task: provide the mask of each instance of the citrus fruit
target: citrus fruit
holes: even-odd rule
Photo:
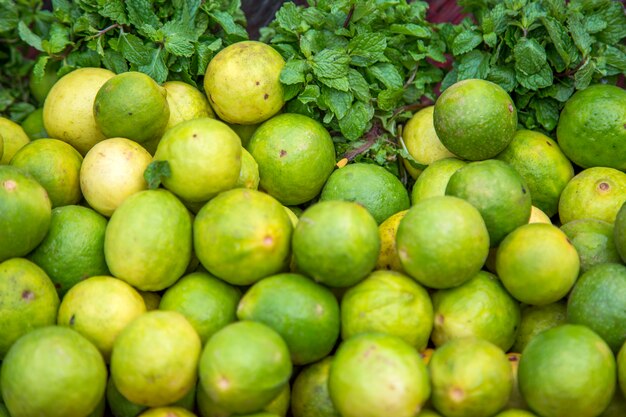
[[[535,306],[527,305],[522,308],[521,313],[521,320],[514,345],[512,349],[516,352],[522,352],[526,346],[535,336],[544,331],[562,324],[566,324],[567,318],[566,314],[567,308],[565,302],[557,302],[540,306]]]
[[[413,347],[398,337],[377,333],[363,333],[344,341],[338,348],[332,362],[328,379],[328,388],[332,402],[342,417],[376,417],[380,416],[413,417],[421,408],[430,395],[429,375],[425,365],[419,355]]]
[[[361,280],[372,271],[376,264],[380,248],[380,239],[376,222],[372,216],[367,210],[357,203],[345,201],[321,201],[309,207],[302,215],[294,231],[292,243],[293,253],[298,270],[311,277],[316,281],[332,287],[345,287],[353,285]]]
[[[105,259],[112,274],[140,290],[147,291],[157,291],[169,287],[184,274],[191,258],[192,244],[192,224],[190,215],[182,203],[167,190],[159,189],[139,192],[127,198],[112,216],[107,226],[104,243]]]
[[[331,400],[328,390],[328,377],[333,357],[329,356],[320,361],[305,367],[297,376],[292,387],[291,398],[291,411],[294,417],[340,417]]]
[[[457,286],[475,276],[482,267],[489,253],[489,235],[484,222],[478,210],[468,202],[459,198],[450,196],[441,196],[421,200],[411,207],[400,224],[397,234],[397,249],[404,270],[421,284],[431,288],[449,288]]]
[[[626,303],[626,266],[615,263],[595,265],[580,277],[569,296],[567,310],[567,321],[571,323],[585,325],[601,337],[614,352],[618,351],[626,340],[626,312],[623,307]]]
[[[284,205],[296,205],[309,201],[319,194],[335,166],[335,151],[333,142],[329,133],[320,123],[306,116],[298,114],[282,114],[274,117],[262,124],[254,133],[247,148],[259,165],[260,186]]]
[[[229,417],[233,415],[232,413],[226,410],[215,403],[202,388],[201,384],[198,384],[196,392],[197,392],[197,409],[201,417]],[[286,384],[282,390],[263,410],[272,416],[281,417],[286,417],[289,406],[290,396],[290,389],[289,384]],[[237,417],[241,417],[241,414],[237,414]]]
[[[614,241],[616,249],[620,255],[621,259],[626,263],[626,203],[623,204],[616,217],[614,225]]]
[[[579,219],[567,223],[561,226],[561,230],[566,234],[578,252],[580,259],[580,273],[583,273],[593,266],[599,264],[613,262],[621,262],[620,257],[615,246],[614,239],[614,229],[613,224],[601,220],[593,219]]]
[[[576,92],[566,103],[560,115],[556,132],[558,141],[565,154],[576,164],[584,168],[598,166],[614,168],[626,172],[626,150],[623,145],[626,140],[626,91],[617,86],[597,84]]]
[[[207,94],[210,104],[219,117],[229,123],[242,124],[254,124],[267,120],[278,112],[284,104],[283,90],[279,78],[285,62],[281,55],[269,45],[256,41],[244,41],[235,43],[223,49],[212,58],[207,67],[204,79],[204,88]]]
[[[86,339],[78,333],[70,329],[58,326],[48,326],[31,331],[15,343],[3,361],[0,377],[2,381],[2,396],[12,417],[48,416],[53,417],[86,416],[96,408],[104,395],[107,375],[106,366],[98,350]]]
[[[154,156],[154,161],[167,161],[171,172],[169,176],[162,178],[163,186],[177,195],[182,199],[191,202],[204,202],[221,192],[235,187],[239,177],[242,164],[241,160],[242,148],[239,138],[225,123],[209,118],[199,118],[180,123],[167,131],[160,141]]]
[[[430,361],[429,366],[432,384],[432,394],[431,401],[436,410],[448,417],[489,417],[496,413],[506,405],[512,389],[513,378],[509,361],[501,349],[489,342],[481,339],[471,338],[462,338],[449,341],[435,351]]]
[[[43,104],[51,88],[59,79],[57,72],[58,67],[49,61],[45,67],[45,71],[41,77],[35,76],[32,69],[29,79],[29,88],[31,93],[35,98],[39,104]]]
[[[92,208],[105,216],[110,217],[118,206],[129,196],[135,193],[148,188],[143,173],[152,159],[151,155],[137,143],[125,138],[111,138],[98,143],[88,152],[83,161],[80,171],[80,184],[83,195]]]
[[[495,416],[493,417],[536,417],[536,415],[530,412],[525,410],[515,409],[509,409],[499,413]]]
[[[611,223],[614,223],[617,213],[626,200],[626,173],[611,168],[601,167],[592,167],[584,170],[577,174],[566,186],[561,195],[559,202],[559,215],[562,225],[577,219],[593,218]]]
[[[451,152],[461,158],[474,161],[493,158],[508,146],[515,134],[517,127],[517,113],[513,101],[503,88],[496,84],[489,81],[477,79],[467,79],[458,82],[449,87],[440,95],[435,104],[433,113],[435,131],[442,144]]]
[[[167,81],[161,86],[167,91],[166,98],[170,112],[170,116],[166,128],[168,129],[184,121],[199,118],[210,117],[214,119],[215,115],[205,95],[196,88],[191,85],[181,81]]]
[[[157,408],[152,408],[142,413],[137,417],[196,417],[196,415],[190,411],[189,411],[184,408],[180,407],[161,407]]]
[[[615,359],[610,349],[599,336],[585,326],[566,324],[542,332],[529,342],[522,355],[519,366],[518,374],[520,391],[532,410],[541,416],[550,417],[566,416],[571,417],[590,417],[599,415],[608,405],[612,399],[616,383],[616,370]]]
[[[238,179],[234,187],[235,188],[245,188],[257,190],[260,182],[259,167],[253,156],[244,148],[242,148],[241,161],[241,167]]]
[[[436,346],[441,346],[450,340],[467,337],[474,337],[486,340],[496,345],[506,352],[513,345],[520,322],[520,310],[518,302],[509,295],[496,276],[481,270],[475,277],[455,288],[439,290],[432,295],[434,311],[434,325],[432,339]]]
[[[1,133],[0,136],[0,162],[1,160],[3,155],[4,149],[4,143]]]
[[[281,391],[264,409],[270,416],[281,417],[286,417],[290,407],[291,390],[288,382]]]
[[[8,410],[7,410],[5,405],[1,402],[0,403],[0,417],[12,417],[8,414]]]
[[[527,304],[538,305],[550,304],[563,298],[573,286],[578,276],[580,263],[578,254],[575,248],[564,233],[557,226],[541,223],[533,223],[519,227],[508,235],[502,242],[497,252],[496,259],[496,266],[497,274],[507,290],[518,300]]]
[[[557,213],[559,198],[562,191],[574,175],[574,170],[572,164],[563,153],[555,141],[541,133],[528,130],[518,130],[508,147],[497,156],[498,159],[508,163],[512,167],[521,175],[528,187],[533,205],[545,212],[550,217]]]
[[[528,223],[543,223],[552,224],[550,217],[549,217],[540,209],[532,205],[531,210],[531,214]]]
[[[375,268],[378,270],[384,269],[402,272],[402,265],[399,256],[397,252],[396,241],[397,230],[401,221],[406,214],[407,210],[403,210],[391,216],[379,225],[379,233],[381,245],[379,256]]]
[[[36,247],[44,238],[48,230],[51,219],[51,203],[45,190],[38,182],[15,167],[0,165],[0,207],[2,207],[2,214],[0,218],[0,262],[12,257],[24,256]]]
[[[618,367],[617,372],[618,379],[619,389],[624,396],[626,396],[626,342],[620,350],[616,356],[617,366]]]
[[[511,367],[513,378],[513,386],[509,400],[505,408],[508,409],[513,408],[517,408],[527,410],[528,406],[526,403],[519,390],[518,372],[519,364],[521,357],[520,353],[511,352],[506,354],[508,360]]]
[[[137,417],[142,412],[147,410],[148,406],[133,403],[121,394],[115,385],[112,376],[108,380],[106,390],[106,402],[108,405],[112,415],[115,417]],[[169,405],[183,408],[189,410],[193,410],[195,405],[196,395],[196,389],[191,389],[183,398]]]
[[[334,346],[340,332],[340,316],[338,303],[331,291],[302,275],[291,273],[284,273],[265,278],[253,285],[243,296],[237,309],[237,317],[241,320],[249,320],[263,323],[275,330],[285,341],[290,351],[292,363],[296,365],[308,364],[319,360],[328,355]]]
[[[489,234],[491,247],[496,247],[506,235],[521,225],[527,224],[531,213],[532,202],[528,187],[522,177],[508,164],[499,160],[493,159],[470,163],[466,166],[461,168],[451,176],[446,189],[446,194],[464,199],[476,207],[483,218]]]
[[[341,301],[341,322],[342,338],[346,340],[358,334],[370,332],[378,332],[393,335],[401,338],[420,351],[426,349],[433,325],[433,306],[427,291],[412,279],[400,273],[392,271],[375,271],[358,284],[348,289]]]
[[[0,159],[0,164],[8,165],[17,151],[30,142],[30,139],[21,126],[14,122],[4,117],[0,117],[0,135],[3,139],[3,152]]]
[[[292,367],[287,346],[278,333],[262,323],[247,321],[242,321],[228,325],[218,331],[207,343],[202,353],[199,366],[200,386],[217,405],[232,413],[248,413],[260,410],[267,405],[281,392],[291,376]]]
[[[615,394],[612,400],[608,406],[599,417],[621,417],[626,415],[626,400],[620,390],[616,388]]]
[[[95,144],[106,138],[98,129],[93,113],[93,106],[96,95],[101,87],[106,81],[116,75],[107,69],[86,67],[75,70],[65,75],[54,84],[47,96],[43,107],[44,111],[44,126],[50,137],[62,140],[72,145],[84,156]]]
[[[159,305],[162,298],[159,292],[151,291],[145,291],[137,290],[142,297],[146,306],[147,311],[155,310],[159,309]]]
[[[49,136],[45,129],[43,122],[43,108],[38,108],[30,113],[22,122],[21,125],[25,133],[26,133],[30,140],[33,140],[43,138],[48,138]],[[0,153],[0,158],[2,156]]]
[[[31,175],[44,187],[51,201],[52,208],[66,205],[77,204],[82,196],[79,178],[80,170],[83,159],[79,152],[65,142],[54,139],[39,139],[28,144],[20,149],[13,157],[10,164],[21,169]]]
[[[432,410],[424,409],[426,410],[422,410],[416,417],[442,417],[441,415],[436,412]]]
[[[23,258],[13,258],[0,263],[0,360],[4,357],[13,343],[25,334],[36,328],[54,324],[59,304],[59,298],[52,283],[43,270],[33,263]]]
[[[165,291],[158,306],[159,310],[176,311],[184,315],[199,335],[203,344],[216,332],[228,324],[236,320],[236,311],[241,295],[239,290],[205,272],[194,272],[183,277]]]
[[[170,111],[167,99],[167,91],[164,87],[160,86],[149,76],[141,72],[131,71],[115,75],[104,83],[96,94],[93,106],[93,115],[98,128],[106,138],[121,137],[141,143],[160,137],[165,130],[170,118]]]
[[[120,332],[113,345],[110,369],[115,385],[123,396],[135,403],[155,407],[170,404],[182,398],[193,388],[196,381],[198,360],[201,349],[200,337],[182,314],[171,311],[150,311],[139,316]]]
[[[287,267],[289,260],[292,226],[288,216],[281,204],[269,195],[253,190],[239,188],[222,193],[208,202],[200,211],[194,220],[194,242],[195,252],[202,265],[211,273],[229,283],[236,285],[249,285],[264,277],[278,273]]]
[[[119,333],[131,322],[146,311],[145,303],[137,291],[123,281],[109,276],[93,276],[73,286],[64,296],[59,308],[57,322],[60,325],[68,326],[82,334],[98,348],[107,362],[109,361],[114,342]]]
[[[411,194],[411,202],[414,204],[423,199],[434,196],[441,196],[445,195],[445,191],[450,178],[455,172],[466,165],[468,163],[455,158],[446,158],[434,162],[425,169],[420,175],[413,186]]]
[[[368,210],[379,224],[394,214],[409,208],[410,202],[407,190],[398,178],[381,166],[365,163],[353,163],[335,171],[331,174],[323,188],[320,197],[320,201],[331,200],[344,200],[358,203]]]
[[[258,124],[245,125],[237,124],[227,123],[230,128],[241,138],[242,146],[247,147],[253,135],[256,130],[260,125],[260,123]]]

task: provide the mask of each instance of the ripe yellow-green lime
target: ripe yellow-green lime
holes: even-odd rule
[[[23,258],[13,258],[0,263],[0,360],[4,357],[15,341],[36,328],[51,325],[56,322],[56,316],[59,303],[59,298],[52,283],[43,270],[33,263]]]
[[[3,155],[4,149],[4,142],[1,134],[0,136],[0,162],[1,160]]]
[[[394,270],[399,272],[403,272],[402,265],[397,251],[396,240],[397,230],[401,221],[409,210],[403,210],[393,215],[384,221],[379,226],[379,231],[381,246],[379,255],[375,269],[380,270]]]
[[[507,147],[513,138],[517,129],[517,112],[512,99],[502,87],[489,81],[477,79],[466,79],[458,82],[449,87],[440,95],[435,104],[433,113],[435,131],[442,144],[451,152],[461,158],[473,161],[489,159],[494,157]]]
[[[580,259],[580,274],[585,272],[595,265],[606,263],[620,263],[621,259],[615,245],[614,238],[614,228],[613,224],[600,220],[588,218],[571,221],[561,226],[561,230],[566,234],[578,252]]]
[[[49,416],[54,417],[87,416],[98,406],[105,393],[107,370],[103,359],[98,350],[85,338],[73,330],[59,326],[48,326],[31,331],[15,343],[3,361],[0,377],[2,381],[2,396],[11,417]]]
[[[411,193],[411,200],[412,204],[429,197],[445,195],[446,188],[450,178],[453,174],[461,168],[467,165],[467,162],[454,158],[446,158],[434,162],[425,169],[420,175],[413,186]]]
[[[240,138],[242,143],[242,146],[247,147],[253,134],[260,125],[260,123],[258,124],[245,125],[239,124],[227,123],[230,128],[235,131]]]
[[[581,167],[586,168],[598,166],[614,168],[626,172],[626,149],[624,145],[626,138],[626,91],[618,86],[597,84],[576,92],[566,103],[560,115],[556,133],[559,144],[568,158]]]
[[[341,323],[342,339],[346,340],[355,335],[370,332],[378,332],[400,337],[419,351],[424,350],[428,343],[433,326],[433,306],[427,291],[412,279],[400,273],[393,271],[375,271],[358,284],[348,289],[341,299]]]
[[[266,120],[278,113],[284,104],[283,90],[279,78],[285,62],[281,55],[269,45],[256,41],[241,41],[233,44],[225,48],[213,57],[207,67],[204,79],[204,88],[213,109],[221,119],[229,123],[242,124],[255,124]]]
[[[114,72],[101,68],[86,67],[75,70],[67,74],[57,81],[48,94],[43,107],[44,111],[43,119],[45,128],[50,137],[65,141],[71,145],[84,155],[96,144],[106,138],[98,129],[93,113],[93,106],[96,95],[104,83],[115,76]]]
[[[43,121],[43,107],[37,109],[32,112],[22,121],[21,125],[24,131],[31,140],[39,139],[44,138],[48,138],[49,136],[45,128]],[[1,153],[0,156],[1,159]]]
[[[146,311],[145,303],[137,291],[129,285],[123,281],[109,276],[93,276],[75,285],[67,292],[63,298],[58,311],[57,323],[71,328],[79,332],[95,345],[102,354],[106,362],[109,361],[114,342],[121,331],[131,322]]]
[[[418,412],[430,395],[431,390],[428,372],[424,363],[414,347],[397,337],[380,333],[365,333],[353,337],[343,342],[338,348],[332,361],[328,381],[328,388],[332,402],[342,417],[377,417],[381,416],[412,417]]]
[[[432,394],[431,401],[436,410],[448,417],[491,417],[507,404],[512,389],[513,378],[509,361],[502,350],[490,342],[476,338],[464,338],[452,340],[435,350],[429,364],[432,387]]]
[[[275,116],[261,125],[254,133],[247,147],[259,166],[261,188],[285,205],[296,205],[304,203],[314,198],[319,194],[335,166],[335,151],[333,142],[329,133],[320,123],[304,115],[288,113]]]
[[[105,216],[110,217],[119,205],[128,197],[148,187],[143,174],[153,158],[145,149],[135,142],[125,138],[112,138],[104,140],[96,145],[88,152],[83,161],[80,172],[80,184],[83,195],[92,208]]]
[[[332,402],[328,389],[328,378],[333,357],[329,356],[322,360],[306,367],[298,373],[293,385],[291,395],[291,411],[294,417],[341,417]]]
[[[182,314],[171,311],[151,311],[141,315],[124,328],[115,340],[112,352],[110,370],[115,385],[121,394],[131,401],[141,405],[156,407],[170,404],[181,399],[194,387],[197,377],[197,369],[201,348],[201,342],[199,336]]]
[[[0,135],[3,140],[3,151],[0,160],[0,164],[9,164],[16,152],[30,142],[30,139],[22,127],[16,123],[4,117],[0,117]]]
[[[533,205],[545,212],[550,217],[557,213],[559,198],[566,185],[574,175],[574,170],[572,165],[554,140],[541,133],[528,130],[518,130],[507,148],[497,156],[497,159],[505,161],[517,171],[523,178],[529,189]]]
[[[236,186],[241,170],[242,147],[239,137],[223,122],[209,118],[201,118],[183,122],[166,131],[158,145],[154,158],[155,163],[166,161],[170,172],[161,178],[164,187],[168,189],[185,201],[194,202],[205,202],[219,193],[230,189]]]
[[[450,196],[439,196],[418,201],[408,212],[400,224],[397,234],[397,248],[403,268],[412,277],[424,286],[438,289],[455,287],[475,276],[485,263],[489,250],[489,235],[484,222],[478,210],[468,202],[459,198]]]
[[[583,170],[579,173],[567,184],[562,193],[559,202],[559,215],[562,225],[577,219],[590,218],[602,220],[610,223],[614,223],[618,211],[626,201],[626,173],[607,167],[594,167]]]
[[[51,219],[51,204],[47,192],[37,181],[16,167],[0,165],[0,205],[2,212],[0,219],[0,262],[13,257],[25,256],[37,246],[44,238],[48,230]]]
[[[320,197],[320,201],[331,200],[340,200],[356,202],[368,210],[379,224],[397,212],[408,209],[410,205],[410,201],[407,190],[398,178],[381,166],[365,163],[353,163],[335,171],[331,174],[323,188]]]
[[[255,412],[264,408],[281,392],[288,383],[292,370],[289,351],[286,344],[278,333],[262,323],[247,321],[241,321],[229,325],[214,334],[205,347],[200,358],[199,371],[200,386],[217,406],[229,412],[239,414]]]
[[[518,373],[520,391],[531,409],[541,416],[550,417],[587,417],[598,416],[610,404],[616,385],[616,368],[615,357],[604,341],[590,329],[581,325],[566,324],[545,331],[538,335],[528,343],[521,357]]]
[[[532,205],[531,210],[531,214],[528,223],[543,223],[552,224],[550,217],[545,214],[542,210]]]
[[[197,398],[197,409],[200,417],[231,417],[233,414],[215,403],[204,390],[200,384],[197,384],[196,394]],[[290,389],[289,384],[285,384],[283,390],[267,405],[263,409],[261,415],[266,412],[269,413],[269,417],[286,417],[289,409],[290,397]],[[241,414],[237,414],[238,417],[242,416]]]
[[[141,72],[130,71],[118,74],[105,82],[98,91],[93,104],[93,115],[98,128],[106,138],[123,137],[141,143],[156,139],[162,135],[170,119],[170,111],[167,99],[167,91],[164,87],[160,86],[149,76]]]
[[[181,81],[166,81],[162,87],[167,91],[166,98],[170,112],[170,116],[166,128],[166,130],[184,121],[193,119],[206,117],[215,118],[215,115],[205,95],[196,88],[191,85]]]
[[[28,144],[19,150],[12,159],[10,164],[17,167],[30,174],[45,188],[51,201],[52,208],[79,203],[82,196],[79,177],[83,157],[71,145],[56,139],[39,139]]]
[[[615,246],[623,262],[626,263],[626,203],[623,204],[616,217],[614,225],[614,240]]]
[[[246,188],[254,190],[258,189],[260,180],[259,167],[253,156],[244,148],[242,148],[241,161],[241,168],[239,176],[234,188]]]
[[[164,407],[152,408],[142,413],[137,417],[196,417],[196,415],[190,411],[184,408],[180,407],[173,407]]]
[[[316,281],[331,287],[347,287],[355,284],[364,278],[374,269],[380,250],[380,239],[376,222],[372,216],[367,210],[357,203],[345,201],[321,201],[309,207],[302,215],[294,231],[292,243],[293,254],[298,271],[310,276]]]
[[[616,357],[617,364],[618,378],[619,389],[624,396],[626,396],[626,342],[621,348]]]
[[[493,417],[537,417],[536,415],[528,411],[520,409],[509,409],[499,413],[495,416]]]
[[[513,352],[523,352],[527,344],[537,335],[544,331],[562,324],[565,324],[567,320],[567,307],[565,302],[560,301],[555,303],[539,306],[525,305],[521,311],[521,320],[515,342],[512,348]]]

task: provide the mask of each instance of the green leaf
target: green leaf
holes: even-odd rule
[[[452,46],[452,53],[456,56],[461,55],[468,52],[472,50],[482,43],[483,39],[480,33],[474,30],[466,30],[458,34],[454,40]]]
[[[389,30],[394,33],[412,36],[419,38],[429,38],[432,36],[432,32],[426,27],[411,23],[406,24],[394,24],[390,25]]]
[[[314,27],[320,27],[325,23],[326,19],[326,14],[318,9],[312,7],[308,7],[301,10],[302,16],[305,21],[310,25]]]
[[[351,68],[348,72],[348,79],[350,87],[350,90],[358,100],[365,102],[369,101],[371,97],[369,86],[367,82],[363,76],[356,70]]]
[[[394,65],[389,63],[379,63],[369,68],[368,67],[368,72],[375,78],[382,83],[385,87],[390,89],[397,88],[402,88],[404,81],[402,76]]]
[[[33,65],[32,76],[37,80],[41,80],[44,75],[45,71],[45,68],[49,60],[50,56],[46,55],[40,55],[36,61],[34,67]]]
[[[338,119],[342,119],[347,113],[351,105],[353,100],[353,96],[351,93],[338,90],[326,87],[322,87],[320,97],[328,108],[333,112]]]
[[[226,34],[231,35],[241,40],[248,39],[248,35],[245,29],[241,26],[236,23],[233,18],[229,13],[220,11],[213,11],[210,15],[222,28]]]
[[[578,70],[574,75],[574,85],[577,90],[584,89],[590,85],[592,80],[593,74],[595,70],[595,63],[591,60],[587,60]]]
[[[128,14],[128,19],[131,24],[138,28],[142,27],[144,25],[150,26],[156,29],[161,26],[159,19],[154,12],[152,2],[149,0],[125,0],[126,7]]]
[[[143,43],[143,41],[138,37],[132,34],[121,34],[118,44],[119,53],[120,51],[126,60],[136,65],[142,65],[148,62],[151,58],[151,53],[153,49]]]
[[[323,84],[329,87],[342,91],[349,91],[350,87],[347,75],[343,77],[335,78],[329,78],[319,77],[318,80]]]
[[[180,21],[169,21],[164,24],[161,30],[165,37],[164,47],[169,52],[175,55],[180,56],[191,57],[195,51],[194,44],[196,40],[193,28],[190,24],[190,22]]]
[[[510,66],[496,66],[491,67],[487,80],[491,81],[499,85],[506,91],[509,93],[513,91],[517,83],[515,75],[515,70]]]
[[[558,102],[565,103],[571,96],[575,90],[574,84],[569,78],[560,82],[558,82],[543,90],[542,89],[543,96],[555,98]]]
[[[377,98],[378,102],[378,107],[382,110],[387,111],[395,109],[398,105],[403,96],[404,92],[404,88],[393,88],[389,89],[383,90],[379,93]]]
[[[537,121],[542,127],[548,131],[553,131],[556,127],[558,122],[560,110],[558,102],[552,99],[538,99],[530,102],[530,107],[535,110],[535,117]]]
[[[298,99],[301,103],[306,104],[312,103],[316,102],[320,95],[320,88],[316,85],[311,84],[306,86],[302,92],[298,95]]]
[[[295,4],[291,2],[287,2],[276,12],[275,19],[282,29],[295,34],[297,33],[302,19],[301,15],[301,11]]]
[[[575,46],[565,27],[555,19],[550,17],[540,19],[547,30],[556,50],[564,62],[566,67],[569,67],[572,62],[577,62],[579,58],[576,47]]]
[[[585,16],[584,23],[585,27],[585,31],[590,34],[594,34],[603,31],[607,27],[607,23],[602,16],[596,14],[589,16]]]
[[[282,84],[289,85],[296,84],[305,82],[304,73],[307,67],[307,63],[303,60],[297,59],[293,59],[288,61],[287,61],[280,75],[280,80]]]
[[[496,45],[498,40],[497,36],[495,32],[491,32],[484,35],[483,36],[483,40],[485,44],[492,48]]]
[[[285,101],[291,100],[292,99],[298,95],[302,89],[302,84],[293,84],[291,85],[283,85],[283,97]]]
[[[599,12],[602,16],[603,20],[607,23],[607,27],[596,35],[598,40],[609,45],[615,45],[620,43],[620,41],[626,37],[626,14],[624,14],[624,5],[619,1],[611,1],[607,6],[602,8]]]
[[[626,72],[626,53],[619,49],[615,47],[611,46],[607,46],[605,52],[606,64],[616,68],[622,72]]]
[[[352,57],[352,61],[353,65],[362,66],[368,66],[383,59],[384,59],[384,53],[387,46],[386,37],[380,33],[363,33],[357,35],[351,39],[348,45],[348,52]]]
[[[485,79],[489,74],[490,67],[489,66],[489,59],[490,57],[488,53],[477,50],[474,50],[461,57],[457,70],[457,77],[458,81],[466,79],[470,79],[474,78]]]
[[[149,164],[144,173],[144,178],[148,185],[149,189],[153,190],[158,188],[163,180],[171,177],[171,168],[168,161],[162,160],[155,160]]]
[[[214,56],[216,52],[222,48],[222,39],[218,38],[212,41],[200,42],[195,45],[196,51],[192,59],[193,67],[192,67],[196,75],[204,75],[210,59]]]
[[[360,101],[355,101],[350,108],[345,117],[339,120],[339,125],[341,133],[349,140],[357,140],[366,132],[373,116],[374,112],[372,107]]]
[[[19,37],[25,42],[29,45],[38,50],[43,52],[42,41],[41,37],[32,32],[24,22],[20,21],[18,25],[18,29]]]
[[[530,75],[535,74],[543,70],[547,64],[547,60],[545,48],[534,39],[522,38],[515,46],[513,53],[515,60],[515,66],[516,72],[526,75]]]
[[[98,0],[98,12],[101,16],[109,18],[113,21],[119,24],[128,24],[129,22],[123,0]]]
[[[14,30],[17,26],[19,22],[19,14],[16,3],[11,1],[0,1],[0,33],[9,32]]]
[[[577,15],[570,15],[567,21],[570,33],[572,37],[573,42],[584,57],[586,57],[591,51],[591,45],[593,44],[593,40],[585,28],[584,24],[581,17]]]
[[[9,111],[9,118],[14,121],[18,123],[22,121],[31,113],[36,109],[35,106],[30,103],[24,102],[19,102],[10,106]]]
[[[104,56],[102,57],[102,61],[105,67],[110,70],[116,73],[122,73],[128,71],[128,65],[122,54],[112,49],[108,49],[104,51]]]
[[[516,71],[516,78],[519,83],[524,87],[528,89],[533,91],[550,86],[553,81],[553,73],[549,65],[546,63],[538,72],[531,74],[527,74],[523,72]]]
[[[153,78],[157,83],[161,84],[167,80],[168,73],[168,69],[165,63],[165,59],[163,51],[161,48],[155,48],[152,52],[148,62],[143,65],[139,65],[138,70],[145,73]]]
[[[341,78],[346,76],[349,68],[350,57],[343,51],[332,49],[325,49],[314,55],[311,64],[314,73],[317,77],[330,79],[337,78]]]
[[[49,54],[54,54],[63,51],[67,45],[71,44],[69,37],[70,36],[69,29],[57,22],[53,22],[50,28],[48,39],[44,39],[41,43],[42,48]]]

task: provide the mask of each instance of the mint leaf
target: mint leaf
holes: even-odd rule
[[[45,55],[40,55],[36,61],[34,67],[33,65],[32,76],[36,79],[40,79],[44,76],[45,70],[45,68],[48,62],[50,57]]]
[[[584,57],[588,55],[591,51],[591,45],[593,44],[593,40],[585,28],[584,24],[581,17],[577,15],[570,15],[567,21],[570,33],[572,37],[573,42]]]
[[[350,87],[350,90],[358,100],[365,102],[369,101],[371,97],[369,86],[367,82],[363,76],[356,70],[351,68],[348,73],[348,79]]]
[[[42,41],[41,37],[32,32],[24,22],[20,21],[18,24],[18,32],[21,39],[29,45],[38,50],[43,52]]]
[[[457,81],[474,78],[485,79],[489,74],[489,54],[478,50],[474,50],[462,56],[457,68]]]
[[[157,83],[161,84],[166,81],[168,74],[168,69],[165,62],[163,51],[160,47],[152,50],[152,52],[147,63],[138,67],[139,71],[143,72],[148,75],[152,77]]]
[[[350,58],[345,52],[332,49],[325,49],[314,55],[311,64],[314,73],[317,77],[329,79],[346,77],[349,68]]]
[[[351,106],[353,100],[353,96],[348,92],[341,91],[327,87],[323,87],[321,91],[321,95],[320,97],[323,102],[335,115],[338,119],[342,119],[347,113]]]
[[[499,85],[506,91],[509,93],[512,92],[517,84],[514,67],[513,69],[511,66],[500,66],[496,65],[491,67],[487,80],[491,81]]]
[[[244,28],[237,24],[229,13],[221,11],[214,11],[210,13],[211,17],[220,25],[227,35],[231,35],[240,40],[248,39],[248,35]]]
[[[161,25],[157,17],[154,12],[152,2],[149,0],[126,0],[125,2],[128,15],[128,19],[131,24],[138,28],[142,27],[144,24],[154,28],[160,27]]]
[[[59,23],[55,22],[51,25],[49,35],[49,39],[45,39],[41,41],[41,46],[43,50],[49,54],[54,54],[63,51],[67,45],[71,44],[69,37],[69,29]]]
[[[531,74],[527,74],[523,72],[516,71],[516,78],[519,83],[524,87],[528,89],[533,91],[550,86],[553,81],[553,73],[549,65],[545,64],[538,72]]]
[[[106,49],[102,58],[103,65],[108,69],[116,73],[128,72],[128,66],[122,54],[116,51],[111,49]]]
[[[344,118],[339,120],[339,126],[342,134],[349,140],[358,140],[367,130],[374,113],[373,108],[360,101],[356,101],[352,105]]]
[[[534,39],[522,38],[515,46],[513,53],[515,60],[515,66],[516,72],[526,75],[531,75],[540,72],[547,64],[546,52],[543,46],[541,45]]]
[[[363,66],[368,66],[380,60],[384,59],[384,53],[387,46],[385,35],[378,33],[365,33],[357,35],[351,39],[348,45],[348,53],[352,56],[352,65]]]
[[[626,72],[626,52],[623,51],[615,47],[611,46],[607,46],[605,53],[606,64],[610,66],[615,67],[618,71],[622,72]]]
[[[320,88],[316,85],[307,85],[304,89],[298,96],[298,101],[304,104],[307,104],[316,102],[320,96]]]
[[[148,184],[148,188],[152,190],[157,189],[160,185],[163,179],[170,178],[171,176],[171,168],[168,161],[162,160],[155,160],[149,164],[144,173],[144,178]]]
[[[368,72],[372,75],[387,88],[402,88],[404,80],[402,76],[394,65],[390,63],[379,63],[369,68],[368,67]]]
[[[13,30],[17,27],[19,20],[19,12],[17,6],[14,2],[6,1],[2,1],[0,4],[0,33],[8,32]]]
[[[530,107],[535,110],[535,117],[537,122],[541,124],[542,127],[548,131],[553,131],[556,127],[558,122],[560,110],[558,103],[552,99],[539,99],[531,102]]]
[[[101,16],[109,18],[115,22],[121,24],[128,24],[129,22],[123,0],[98,0],[98,6],[99,4],[98,12]]]
[[[305,61],[297,59],[293,59],[288,61],[287,61],[280,75],[280,80],[282,84],[289,85],[296,84],[305,82],[304,72],[305,72],[307,65]]]
[[[590,85],[592,80],[593,74],[595,70],[595,64],[592,60],[588,60],[582,65],[574,75],[574,85],[577,90],[584,89]]]
[[[300,25],[301,20],[300,11],[298,7],[292,2],[288,2],[276,12],[275,18],[277,22],[282,28],[291,33],[296,34]]]
[[[195,49],[193,44],[196,40],[194,32],[188,22],[180,21],[181,22],[173,21],[169,21],[162,26],[161,30],[165,37],[164,47],[169,52],[175,55],[189,57],[193,55]]]
[[[579,58],[577,50],[565,27],[555,19],[550,17],[540,19],[547,30],[556,50],[564,62],[566,67],[569,67],[572,62],[578,62]]]
[[[335,89],[346,92],[349,91],[350,86],[347,75],[343,77],[335,78],[329,78],[319,77],[319,80],[322,84]]]
[[[410,23],[405,24],[392,24],[389,28],[391,32],[399,34],[409,35],[418,38],[429,38],[432,34],[430,30],[425,27],[416,24]]]
[[[395,109],[399,104],[403,96],[404,92],[404,88],[393,88],[389,89],[383,90],[378,94],[377,101],[378,99],[378,106],[383,110],[387,110],[387,111]]]
[[[483,39],[480,33],[474,30],[466,30],[458,34],[454,40],[452,46],[452,51],[454,55],[461,55],[470,51],[475,48],[482,43]]]

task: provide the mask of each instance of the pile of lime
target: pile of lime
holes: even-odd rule
[[[131,71],[117,75],[99,67],[72,71],[55,82],[35,117],[42,118],[44,131],[0,119],[0,412],[1,417],[255,417],[626,417],[626,92],[618,87],[596,84],[574,94],[560,116],[556,138],[518,128],[516,108],[506,91],[490,81],[468,79],[447,87],[433,106],[417,112],[402,130],[402,143],[423,169],[409,169],[415,179],[407,185],[381,166],[344,160],[335,153],[332,132],[306,115],[283,112],[284,98],[279,78],[285,62],[274,48],[249,40],[222,49],[208,65],[203,90],[179,81],[158,84],[146,74]]]

